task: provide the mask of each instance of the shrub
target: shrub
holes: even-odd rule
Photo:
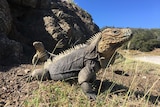
[[[132,29],[133,31],[133,37],[130,42],[130,46],[128,48],[132,50],[138,50],[148,52],[146,51],[151,51],[156,48],[160,48],[160,29]],[[124,44],[123,49],[127,49],[127,44]]]

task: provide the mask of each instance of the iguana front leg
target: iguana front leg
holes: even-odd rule
[[[95,79],[96,81],[96,74],[94,70],[96,70],[94,68],[87,66],[85,67],[79,72],[78,77],[78,83],[80,84],[83,91],[90,99],[94,99],[95,100],[96,99],[96,95],[92,88],[92,83]]]
[[[35,69],[30,75],[29,73],[29,78],[27,79],[31,80],[33,79],[44,80],[50,80],[50,75],[48,70],[42,68],[40,69]]]
[[[32,59],[32,63],[33,65],[37,64],[38,60],[39,60],[37,52],[33,57]]]

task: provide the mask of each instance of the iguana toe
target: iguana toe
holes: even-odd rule
[[[86,94],[89,99],[96,100],[96,94],[94,93],[86,93]]]
[[[45,80],[50,79],[50,76],[49,71],[48,71],[44,69],[35,69],[30,75],[31,78],[41,80]]]

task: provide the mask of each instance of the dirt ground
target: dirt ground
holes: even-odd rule
[[[160,106],[160,97],[159,99],[160,93],[160,79],[159,81],[160,76],[154,73],[146,72],[136,72],[130,69],[124,70],[122,66],[117,65],[116,69],[112,70],[112,69],[107,70],[107,71],[104,77],[105,77],[103,81],[102,92],[107,90],[112,83],[113,85],[113,80],[115,84],[115,85],[111,91],[116,93],[115,94],[121,95],[119,94],[122,92],[117,90],[123,90],[123,93],[127,93],[127,90],[132,89],[130,90],[134,90],[134,92],[135,96],[130,100],[138,100],[142,96],[146,94],[147,97],[148,93],[150,95],[149,100],[149,104],[151,105],[156,103],[158,107],[159,106]],[[38,88],[38,82],[36,81],[31,82],[27,82],[26,79],[22,79],[26,74],[27,71],[33,67],[31,64],[21,64],[23,65],[7,66],[0,66],[0,107],[19,107],[23,106],[24,100],[30,96],[32,95],[32,91]],[[103,72],[100,72],[98,78],[102,78]],[[45,84],[48,81],[44,81]],[[55,81],[50,81],[51,83]]]

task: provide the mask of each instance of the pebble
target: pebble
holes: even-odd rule
[[[26,69],[24,70],[25,74],[26,74],[32,71],[30,69]]]

